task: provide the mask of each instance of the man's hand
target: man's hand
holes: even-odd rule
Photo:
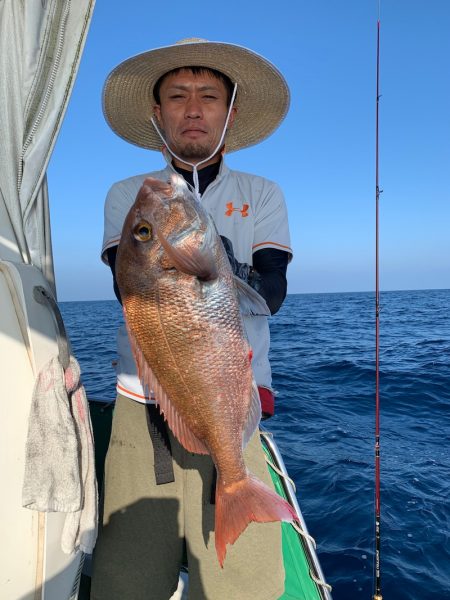
[[[272,315],[278,311],[286,297],[287,289],[286,272],[289,259],[289,254],[284,251],[273,248],[266,248],[256,251],[253,255],[253,262],[255,267],[248,264],[237,261],[234,255],[232,243],[227,237],[220,236],[226,251],[233,273],[248,284],[264,298],[270,310]]]
[[[229,239],[224,236],[220,236],[225,249],[234,275],[238,277],[247,283],[257,291],[258,291],[257,284],[260,280],[260,276],[253,268],[253,267],[245,263],[241,263],[235,259],[232,243]]]

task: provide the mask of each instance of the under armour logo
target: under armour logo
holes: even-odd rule
[[[240,212],[242,217],[247,217],[248,215],[249,204],[243,204],[242,208],[235,208],[234,209],[232,201],[226,204],[227,211],[226,209],[225,214],[227,216],[231,216],[233,212]]]

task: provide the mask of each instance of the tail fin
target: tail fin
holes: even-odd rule
[[[235,484],[225,487],[219,477],[216,490],[215,525],[215,546],[220,566],[223,567],[227,549],[227,544],[233,544],[245,529],[250,522],[298,521],[298,517],[293,508],[281,497],[253,475],[249,474],[246,478]]]

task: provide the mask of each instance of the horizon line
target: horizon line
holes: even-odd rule
[[[287,293],[287,296],[304,295],[317,295],[321,294],[325,295],[336,294],[375,294],[375,289],[369,290],[338,291],[297,292]],[[432,291],[450,291],[450,288],[439,288],[429,288],[395,289],[380,290],[380,294],[387,293],[409,292]],[[96,299],[58,300],[58,303],[77,302],[101,302],[118,301],[117,298],[106,298],[100,299]]]

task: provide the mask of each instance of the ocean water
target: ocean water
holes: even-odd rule
[[[327,581],[332,585],[334,600],[372,599],[373,593],[374,517],[375,345],[374,295],[367,293],[289,295],[279,313],[271,319],[273,379],[278,393],[276,415],[265,424],[273,431],[290,475],[296,483],[299,502],[310,533],[316,539],[318,556]],[[380,337],[381,469],[381,586],[384,600],[444,600],[450,598],[450,290],[386,292],[381,294]],[[110,363],[115,357],[115,331],[122,318],[120,305],[116,301],[60,303],[61,309],[75,354],[81,364],[83,380],[90,398],[114,399],[114,373]]]

